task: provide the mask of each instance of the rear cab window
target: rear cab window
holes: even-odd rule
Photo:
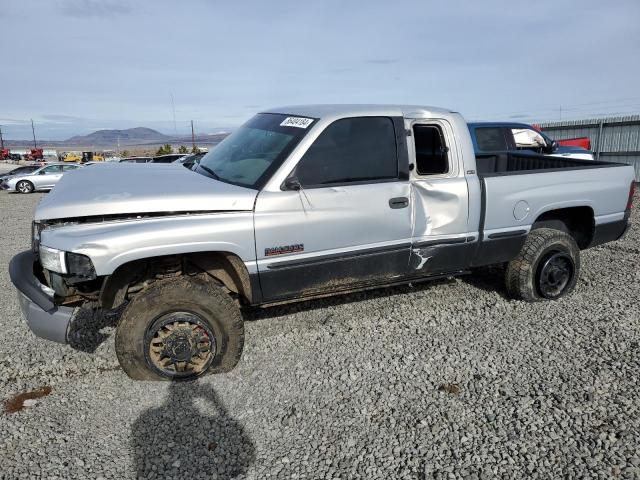
[[[413,132],[415,151],[416,170],[417,174],[422,176],[429,175],[442,175],[450,172],[448,149],[441,126],[435,125],[431,125],[415,124],[413,127]]]
[[[308,188],[396,180],[399,175],[395,127],[392,119],[388,117],[354,117],[340,119],[327,126],[299,161],[294,174],[303,187]]]

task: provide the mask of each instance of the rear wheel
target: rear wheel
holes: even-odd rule
[[[514,298],[529,301],[555,300],[571,292],[575,287],[579,275],[580,265],[580,255],[579,248],[572,236],[562,231],[546,228],[541,228],[530,232],[521,251],[517,257],[508,264],[506,272],[506,285],[508,293]]]
[[[159,281],[133,299],[124,311],[116,332],[115,343],[118,359],[124,371],[132,378],[138,380],[171,380],[192,379],[208,373],[217,373],[231,370],[240,359],[244,341],[243,320],[238,307],[224,290],[204,276],[195,276]]]
[[[16,185],[16,190],[20,193],[25,194],[32,193],[34,190],[34,186],[30,181],[24,180],[23,181],[19,181]]]

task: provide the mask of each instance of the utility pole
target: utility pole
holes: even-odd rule
[[[37,147],[35,133],[33,120],[31,119],[32,132],[33,136],[34,145],[34,149],[37,149]]]
[[[191,127],[192,145],[192,150],[195,151],[196,145],[195,147],[195,142],[194,127],[193,120],[191,120]]]
[[[175,107],[174,96],[172,92],[170,92],[171,98],[172,108],[173,116],[174,130],[174,134],[177,138],[177,128],[175,112]]]
[[[0,150],[4,150],[4,141],[3,139],[1,125],[0,127]]]

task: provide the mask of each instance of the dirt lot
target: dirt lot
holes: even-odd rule
[[[0,478],[420,478],[638,478],[640,474],[640,307],[640,229],[634,228],[622,241],[584,252],[582,273],[575,294],[554,303],[527,304],[506,299],[500,277],[490,271],[456,280],[386,290],[247,313],[244,357],[234,372],[205,378],[196,383],[135,383],[119,370],[113,347],[113,318],[97,319],[81,311],[72,347],[36,339],[24,324],[6,268],[12,255],[29,247],[29,226],[36,204],[44,194],[18,195],[0,191],[0,399],[8,401],[0,417]],[[29,398],[13,397],[29,391]]]

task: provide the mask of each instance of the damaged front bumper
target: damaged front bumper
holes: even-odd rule
[[[9,266],[10,279],[18,291],[18,297],[21,308],[30,329],[36,336],[60,343],[67,343],[67,335],[73,314],[74,308],[55,305],[52,290],[41,283],[34,273],[34,265],[36,261],[36,255],[31,251],[25,251],[13,257]]]

